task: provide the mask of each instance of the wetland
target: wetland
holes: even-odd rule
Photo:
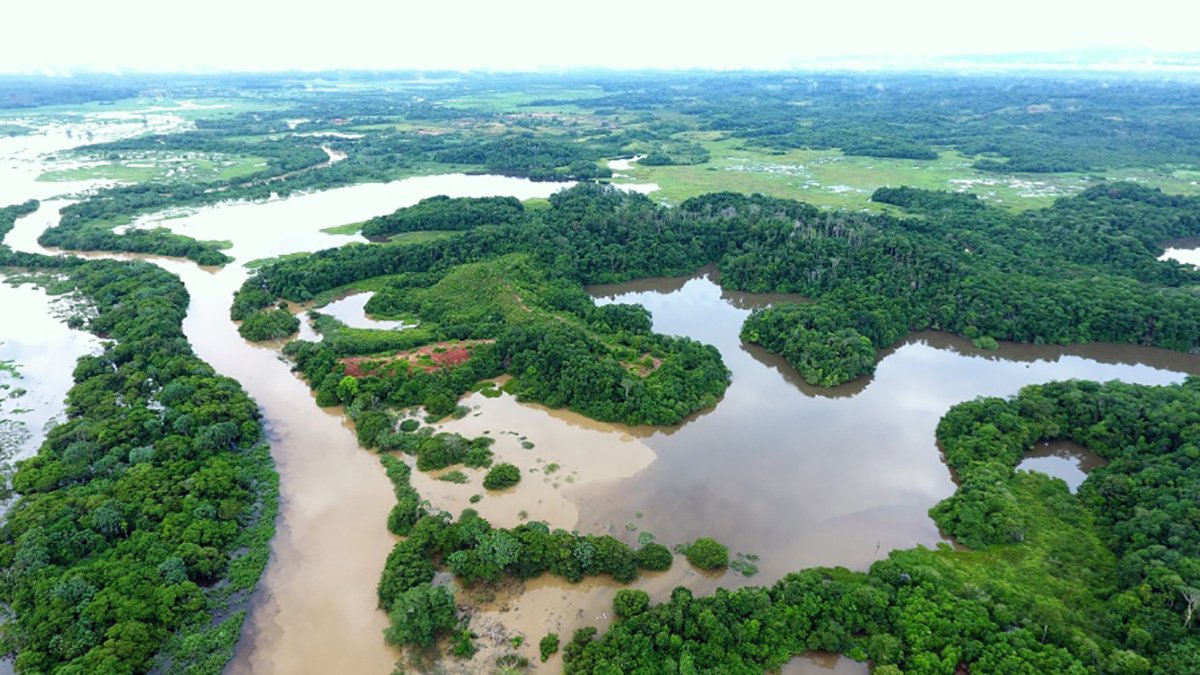
[[[1024,388],[1049,381],[1118,381],[1185,392],[1189,376],[1200,375],[1200,355],[1134,344],[1110,344],[1065,331],[1024,342],[1005,341],[1015,316],[1034,311],[1018,297],[1013,309],[990,324],[978,312],[961,325],[945,320],[960,336],[911,320],[899,339],[873,338],[863,375],[815,385],[810,371],[797,370],[793,350],[746,339],[750,317],[805,312],[842,302],[823,281],[855,265],[857,223],[758,198],[715,197],[707,211],[678,204],[691,195],[726,185],[899,214],[916,202],[864,202],[878,178],[850,179],[841,167],[936,172],[935,186],[979,192],[984,200],[1025,208],[1084,191],[1066,206],[1105,200],[1082,170],[1050,178],[983,177],[987,160],[944,150],[935,160],[840,154],[836,150],[746,143],[692,128],[619,146],[632,159],[607,159],[624,190],[679,205],[653,211],[648,200],[585,187],[558,194],[601,167],[586,164],[619,154],[595,139],[533,150],[478,138],[479,156],[434,139],[449,131],[433,123],[416,133],[446,172],[377,182],[365,163],[374,126],[339,118],[336,132],[295,114],[261,143],[287,135],[318,139],[327,160],[259,180],[281,183],[280,192],[165,209],[121,207],[117,238],[141,230],[219,243],[226,265],[199,265],[182,257],[48,248],[37,242],[43,233],[60,225],[60,210],[98,200],[113,183],[165,179],[134,136],[179,132],[194,120],[174,108],[42,122],[28,121],[34,133],[1,139],[0,194],[4,203],[43,199],[2,242],[18,252],[149,261],[181,279],[190,298],[181,330],[196,354],[220,374],[237,380],[261,410],[261,425],[279,476],[279,512],[264,571],[226,673],[389,672],[399,658],[420,671],[485,672],[511,653],[529,659],[532,670],[585,669],[597,642],[539,663],[537,641],[552,631],[566,640],[578,629],[626,630],[632,621],[615,621],[614,600],[627,590],[668,608],[684,586],[697,597],[726,595],[721,589],[783,588],[803,568],[839,568],[822,583],[858,583],[906,556],[933,556],[959,574],[982,556],[1027,556],[1019,540],[992,541],[937,506],[973,493],[983,474],[977,466],[962,462],[961,433],[945,431],[947,410],[973,410],[977,398],[1026,396]],[[453,417],[424,416],[427,411],[388,410],[396,419],[423,419],[436,432],[491,438],[494,462],[515,465],[522,481],[504,490],[484,490],[481,471],[465,470],[461,481],[442,480],[452,468],[413,472],[409,481],[431,515],[472,509],[496,528],[548,527],[637,546],[647,540],[673,547],[710,536],[724,544],[739,565],[703,572],[675,554],[671,570],[645,573],[629,585],[592,575],[577,584],[550,576],[465,585],[440,571],[436,586],[453,588],[479,651],[469,659],[400,650],[380,638],[390,620],[379,608],[375,588],[398,538],[387,530],[396,493],[376,454],[360,445],[362,407],[352,396],[343,405],[317,405],[319,382],[307,383],[283,352],[288,339],[251,343],[240,336],[229,306],[250,280],[263,280],[288,313],[324,312],[348,329],[396,336],[427,330],[437,350],[462,339],[489,342],[478,326],[555,327],[547,343],[578,329],[603,349],[597,359],[623,365],[628,398],[640,383],[666,379],[679,354],[648,338],[650,332],[692,339],[729,370],[722,394],[678,402],[654,386],[650,395],[672,401],[670,426],[620,423],[626,409],[595,407],[599,421],[570,410],[591,391],[557,404],[535,378],[546,360],[492,380],[495,384],[459,397]],[[0,285],[0,301],[23,321],[0,328],[0,384],[29,390],[0,409],[27,431],[5,437],[15,458],[30,456],[51,420],[61,417],[74,362],[100,341],[67,326],[40,289]],[[796,278],[757,283],[753,270],[764,270],[779,258],[760,255],[765,242],[738,242],[740,258],[666,247],[660,253],[628,223],[653,223],[671,241],[686,225],[732,210],[746,215],[758,209],[795,209],[790,226],[837,241],[831,266],[797,267]],[[427,198],[515,196],[528,218],[497,234],[488,228],[388,244],[402,262],[426,254],[425,269],[382,266],[387,275],[359,273],[353,252],[378,250],[346,223],[360,223]],[[1023,506],[1093,498],[1086,479],[1129,469],[1104,427],[1066,439],[1031,430],[1020,438],[1035,441],[1005,485]],[[892,657],[856,636],[787,645],[784,673],[866,673]],[[1128,273],[1173,295],[1193,281],[1185,268],[1136,267],[1126,260],[1046,256],[1070,276]],[[236,182],[291,160],[278,151],[191,156],[205,180],[225,181],[235,198]],[[936,275],[922,276],[945,260],[895,254],[910,241],[886,240],[891,255],[904,266],[874,273],[879,279],[898,270],[909,290],[936,285]],[[120,171],[79,159],[67,151],[86,141],[132,141]],[[721,257],[730,286],[802,289],[806,294],[725,289],[713,264],[673,278],[643,274],[647,269],[678,273]],[[308,283],[307,262],[331,260],[329,277],[299,291],[274,282],[291,275]],[[586,224],[610,239],[591,249],[564,235]],[[1170,240],[1164,258],[1193,263],[1195,240]],[[1046,517],[1022,514],[1029,546],[1041,546]],[[1192,208],[1129,188],[1130,201],[1168,208]],[[374,306],[440,313],[436,322],[370,310]],[[1099,637],[1108,664],[1134,646]],[[934,209],[906,224],[951,230]],[[231,131],[273,124],[271,116],[228,123]],[[1046,645],[1079,656],[1078,645],[1056,634]],[[1081,542],[1098,538],[1087,518],[1074,517]],[[1040,483],[1042,473],[1063,480],[1066,498]],[[438,302],[460,305],[467,319],[455,324]],[[604,127],[604,115],[576,115],[571,123]],[[306,320],[297,339],[315,342],[323,337]],[[974,209],[937,192],[935,207]],[[902,286],[878,282],[874,295],[905,294]],[[1155,326],[1126,342],[1153,342]],[[592,202],[616,204],[614,220]],[[650,151],[669,164],[642,163]],[[1077,628],[1074,605],[1062,611]]]

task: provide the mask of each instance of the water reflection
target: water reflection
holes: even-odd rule
[[[58,315],[69,310],[65,297],[53,298],[40,289],[29,285],[13,286],[8,283],[0,283],[0,305],[8,317],[19,317],[19,320],[0,322],[0,361],[12,361],[19,375],[0,372],[0,385],[8,385],[8,389],[0,389],[0,418],[21,423],[23,433],[11,424],[0,425],[0,451],[14,459],[31,457],[44,440],[46,430],[64,411],[67,392],[74,383],[72,376],[78,357],[99,351],[99,339],[88,333],[69,329]]]
[[[1084,447],[1066,440],[1058,440],[1049,442],[1040,443],[1025,454],[1024,458],[1016,468],[1027,471],[1036,471],[1066,481],[1070,492],[1076,492],[1091,470],[1106,465],[1107,461]]]
[[[712,535],[737,551],[760,554],[760,574],[749,580],[729,574],[721,584],[771,583],[788,572],[811,565],[842,565],[861,570],[893,549],[942,541],[926,511],[954,491],[954,484],[937,450],[934,433],[938,419],[951,405],[978,396],[1008,396],[1030,383],[1075,378],[1161,384],[1181,381],[1185,373],[1200,373],[1200,357],[1155,349],[1115,345],[1038,346],[1005,344],[996,352],[977,351],[968,340],[931,332],[917,334],[883,353],[874,377],[832,389],[810,387],[782,360],[740,340],[740,326],[752,308],[789,298],[730,293],[719,288],[707,271],[687,279],[652,280],[590,289],[600,302],[640,303],[652,311],[655,331],[688,336],[716,346],[734,375],[729,391],[716,408],[679,426],[637,431],[659,457],[651,467],[625,481],[581,489],[580,530],[613,532],[631,542],[636,535],[623,526],[630,522],[670,543]]]
[[[375,319],[366,314],[365,305],[375,293],[352,293],[337,299],[322,307],[318,311],[336,318],[347,326],[357,328],[399,330],[413,326],[402,321],[392,321]]]
[[[1164,255],[1159,259],[1169,259],[1196,266],[1200,266],[1200,237],[1190,237],[1171,240],[1161,245],[1166,249]]]
[[[812,652],[797,657],[785,664],[780,671],[780,675],[866,675],[869,671],[868,665],[840,655],[823,652]]]

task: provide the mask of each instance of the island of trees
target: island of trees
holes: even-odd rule
[[[0,530],[0,600],[11,610],[0,632],[4,653],[16,652],[15,669],[23,673],[218,672],[232,654],[254,588],[267,562],[277,506],[278,479],[262,436],[258,409],[236,381],[218,375],[193,353],[181,329],[189,297],[179,279],[150,263],[109,261],[15,253],[0,244],[0,266],[38,275],[51,293],[70,293],[95,311],[83,328],[105,339],[104,352],[79,359],[67,401],[66,421],[52,428],[37,455],[21,463],[10,481],[19,498],[9,507]],[[16,216],[36,210],[36,202],[0,210],[0,235],[8,233]]]

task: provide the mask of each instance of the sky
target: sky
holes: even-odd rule
[[[605,0],[599,3],[564,0],[423,0],[347,0],[319,3],[308,0],[206,0],[200,3],[175,3],[158,0],[12,0],[4,10],[5,28],[0,43],[0,72],[64,72],[73,70],[206,71],[318,70],[339,68],[519,70],[593,66],[616,68],[783,68],[812,66],[814,60],[844,57],[916,57],[1068,50],[1095,47],[1142,48],[1168,52],[1200,52],[1200,3],[1195,0],[1140,0],[1136,3],[1095,0],[1009,0],[981,3],[958,0],[825,0],[821,2],[750,0]]]

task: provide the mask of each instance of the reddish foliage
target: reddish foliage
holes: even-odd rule
[[[396,374],[396,362],[404,362],[408,373],[411,373],[419,358],[424,355],[428,356],[435,365],[426,365],[420,366],[428,373],[443,367],[452,367],[467,362],[475,345],[495,342],[491,340],[468,340],[459,342],[444,342],[426,345],[414,350],[399,353],[390,357],[371,356],[367,357],[346,357],[338,360],[345,365],[345,374],[357,378],[371,375],[379,375],[384,367],[389,367],[386,373],[390,376]],[[446,351],[435,352],[438,347]]]

